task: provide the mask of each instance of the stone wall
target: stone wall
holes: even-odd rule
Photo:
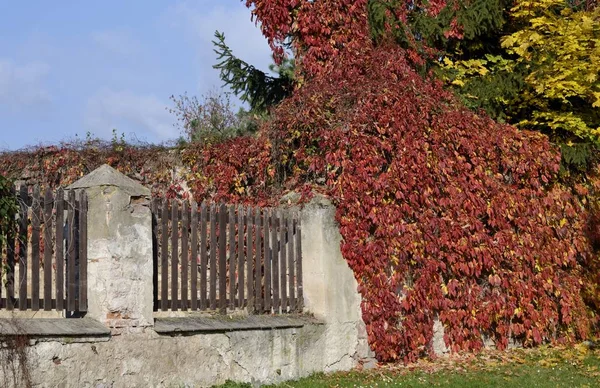
[[[172,330],[159,329],[160,319],[152,314],[152,244],[150,211],[148,207],[149,191],[108,166],[104,166],[74,184],[70,188],[86,191],[89,199],[88,228],[88,314],[81,322],[89,321],[107,332],[99,337],[62,329],[45,332],[43,322],[37,322],[35,332],[19,331],[30,343],[26,350],[30,383],[35,386],[50,387],[154,387],[209,386],[229,380],[259,384],[295,379],[317,372],[348,370],[361,364],[373,362],[360,312],[360,300],[355,279],[340,252],[340,236],[335,220],[335,209],[326,198],[320,197],[301,209],[304,295],[304,315],[289,318],[291,324],[281,324],[281,318],[230,317],[238,323],[219,326],[219,322],[191,314],[178,318]],[[0,368],[0,383],[13,381],[9,371]],[[57,318],[53,322],[55,329],[69,320]]]
[[[271,383],[298,378],[315,372],[340,370],[345,369],[323,351],[329,344],[329,334],[325,325],[307,325],[300,328],[239,331],[221,333],[178,336],[159,335],[151,329],[145,332],[110,337],[111,340],[90,342],[84,338],[39,339],[28,350],[28,356],[31,379],[35,386],[48,387],[181,387],[210,386],[223,383],[227,380],[255,383]]]
[[[350,369],[356,366],[358,362],[372,362],[374,356],[369,349],[366,330],[361,314],[361,297],[357,290],[358,285],[353,273],[342,256],[340,248],[341,236],[335,217],[336,209],[326,197],[316,194],[312,201],[301,209],[294,209],[300,213],[302,228],[303,278],[305,311],[326,322],[327,330],[332,334],[327,336],[328,344],[323,349],[332,359],[336,359],[341,369]]]

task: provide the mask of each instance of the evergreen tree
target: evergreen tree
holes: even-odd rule
[[[268,112],[269,108],[279,103],[292,92],[294,85],[294,59],[286,59],[279,66],[273,65],[269,69],[278,73],[278,77],[271,76],[235,56],[225,42],[225,35],[216,30],[214,43],[218,62],[213,68],[220,70],[220,77],[225,86],[229,86],[235,95],[249,104],[251,113],[258,114],[264,114]]]

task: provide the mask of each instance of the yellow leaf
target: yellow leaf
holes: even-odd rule
[[[448,289],[446,285],[444,284],[442,284],[442,293],[444,296],[448,294]]]
[[[585,15],[583,15],[582,18],[582,28],[585,30],[590,30],[593,28],[594,22],[591,18]]]
[[[595,92],[593,93],[595,100],[596,98],[595,102],[591,105],[594,107],[600,107],[600,92]]]
[[[489,73],[489,70],[488,69],[482,66],[478,69],[478,73],[482,75],[487,75],[485,74]]]

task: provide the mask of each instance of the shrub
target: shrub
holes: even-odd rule
[[[207,95],[203,96],[199,99],[194,96],[190,97],[186,94],[177,97],[171,96],[175,107],[168,110],[176,115],[183,134],[188,141],[201,143],[222,141],[228,138],[239,136],[245,134],[250,130],[255,129],[253,116],[241,108],[238,113],[234,112],[233,107],[228,94],[220,94],[216,90],[212,90]]]

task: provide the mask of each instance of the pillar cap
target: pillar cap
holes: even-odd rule
[[[84,189],[105,186],[110,186],[117,187],[124,191],[131,196],[150,196],[151,192],[149,189],[106,164],[104,164],[98,168],[67,187],[67,189]]]

